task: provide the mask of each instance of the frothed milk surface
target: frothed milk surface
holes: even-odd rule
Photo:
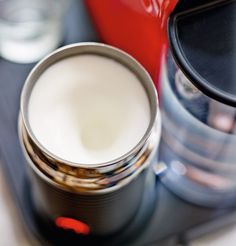
[[[49,151],[55,155],[65,160],[77,163],[90,164],[96,164],[114,160],[130,151],[141,139],[145,133],[148,127],[150,119],[150,107],[148,98],[144,89],[141,83],[133,73],[125,67],[114,60],[100,56],[92,55],[79,55],[73,57],[67,58],[56,63],[50,67],[40,76],[33,89],[30,98],[28,110],[29,120],[30,125],[33,132],[38,141]]]

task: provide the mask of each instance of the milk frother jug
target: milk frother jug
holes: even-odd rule
[[[155,182],[155,175],[152,171],[151,164],[156,161],[156,152],[160,136],[160,118],[155,89],[150,77],[143,67],[131,57],[122,51],[107,45],[95,43],[81,43],[67,46],[56,51],[41,61],[31,72],[24,86],[21,99],[21,110],[19,118],[19,136],[21,140],[21,145],[28,163],[30,180],[32,202],[37,214],[49,224],[62,230],[66,229],[73,230],[73,232],[83,236],[99,237],[112,235],[125,229],[127,224],[131,223],[140,207],[143,202],[147,203],[149,209],[144,212],[144,220],[138,227],[142,226],[142,223],[150,217],[152,209],[155,203],[155,195],[151,196],[147,199],[146,194],[154,194]],[[52,153],[36,138],[29,120],[29,102],[32,91],[40,77],[51,66],[64,59],[77,56],[87,56],[90,55],[111,59],[125,67],[129,70],[141,85],[142,89],[147,96],[150,109],[150,119],[147,130],[141,140],[128,152],[114,160],[98,164],[97,163],[88,165],[81,163],[76,164],[58,157]],[[45,95],[41,95],[43,100],[45,100]],[[91,72],[94,68],[91,66]],[[119,101],[125,100],[120,98]],[[114,76],[122,76],[118,74]],[[86,117],[86,113],[82,117]]]

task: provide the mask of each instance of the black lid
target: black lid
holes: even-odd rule
[[[200,0],[198,1],[181,0],[169,20],[169,37],[170,47],[177,63],[186,75],[193,83],[197,87],[205,94],[217,100],[235,107],[236,105],[236,0],[215,1],[211,0],[205,1]]]

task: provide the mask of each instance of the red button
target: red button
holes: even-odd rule
[[[66,217],[59,217],[55,219],[55,223],[57,227],[67,230],[73,230],[75,233],[84,235],[88,235],[90,233],[90,229],[88,225],[83,222],[82,222],[78,220]]]

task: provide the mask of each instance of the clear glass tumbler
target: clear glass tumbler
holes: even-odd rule
[[[37,61],[57,47],[62,40],[63,34],[63,17],[69,1],[63,0],[0,0],[0,54],[2,57],[11,61],[22,63],[29,63]]]

